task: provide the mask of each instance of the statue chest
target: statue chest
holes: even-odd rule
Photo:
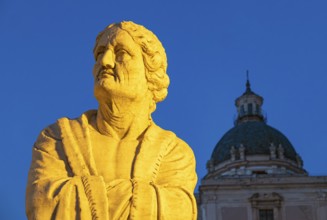
[[[135,162],[136,151],[140,142],[135,140],[131,141],[123,140],[119,141],[109,137],[93,133],[95,134],[91,134],[92,144],[92,152],[97,170],[99,175],[103,176],[106,181],[110,181],[116,179],[130,179],[132,174],[133,166],[134,160]]]

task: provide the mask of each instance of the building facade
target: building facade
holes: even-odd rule
[[[303,161],[286,136],[276,129],[268,125],[262,111],[263,98],[252,91],[247,79],[246,90],[235,102],[238,114],[233,128],[226,132],[216,145],[207,164],[207,174],[202,180],[199,188],[198,203],[198,219],[203,220],[327,220],[327,176],[309,176],[303,166]]]

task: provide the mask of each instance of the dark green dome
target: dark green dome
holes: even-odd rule
[[[269,126],[263,121],[249,121],[240,123],[228,131],[220,140],[215,147],[211,157],[211,161],[212,161],[214,165],[230,159],[230,150],[233,145],[237,150],[242,143],[245,148],[245,155],[270,155],[270,147],[272,142],[277,148],[280,143],[284,149],[284,153],[285,157],[292,160],[296,162],[296,156],[297,154],[289,140],[279,131],[273,127]]]

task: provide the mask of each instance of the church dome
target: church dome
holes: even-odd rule
[[[215,147],[212,154],[211,159],[215,165],[224,161],[231,159],[230,149],[233,145],[236,150],[242,145],[246,148],[245,153],[247,155],[270,155],[270,149],[273,143],[278,149],[278,146],[282,146],[284,150],[284,156],[296,162],[296,158],[297,154],[292,145],[285,135],[284,136],[281,132],[262,121],[249,121],[240,123],[235,126],[227,132],[222,137]]]
[[[252,91],[249,80],[247,78],[246,87],[246,91],[234,101],[238,112],[234,127],[227,131],[218,142],[213,151],[210,159],[207,164],[208,173],[205,178],[216,178],[224,176],[257,175],[305,175],[307,174],[303,167],[303,162],[286,136],[276,129],[266,124],[266,119],[262,113],[263,98]]]

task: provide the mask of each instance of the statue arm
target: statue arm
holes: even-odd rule
[[[150,183],[141,179],[137,179],[133,180],[133,196],[131,213],[132,219],[139,219],[140,216],[144,216],[140,219],[165,219],[188,220],[192,220],[197,218],[197,211],[196,202],[194,196],[194,190],[197,180],[197,176],[195,170],[195,162],[194,155],[190,147],[186,143],[179,139],[168,148],[166,155],[162,155],[162,159],[155,180],[151,181]],[[146,216],[153,216],[151,217],[145,217]]]
[[[197,181],[197,176],[195,170],[195,160],[193,152],[189,146],[183,141],[177,138],[176,142],[168,150],[161,163],[158,175],[155,183],[155,187],[159,203],[159,207],[161,215],[166,217],[164,219],[197,219],[197,209],[194,195],[194,191]]]
[[[58,219],[62,220],[69,219],[91,219],[97,215],[107,216],[108,208],[101,210],[104,213],[99,213],[99,210],[93,210],[99,206],[105,206],[107,202],[105,184],[102,177],[98,176],[79,176],[73,175],[69,166],[62,148],[60,139],[56,133],[56,129],[48,129],[43,130],[33,148],[33,154],[32,161],[29,173],[26,195],[26,212],[28,219],[38,220],[49,219]]]

